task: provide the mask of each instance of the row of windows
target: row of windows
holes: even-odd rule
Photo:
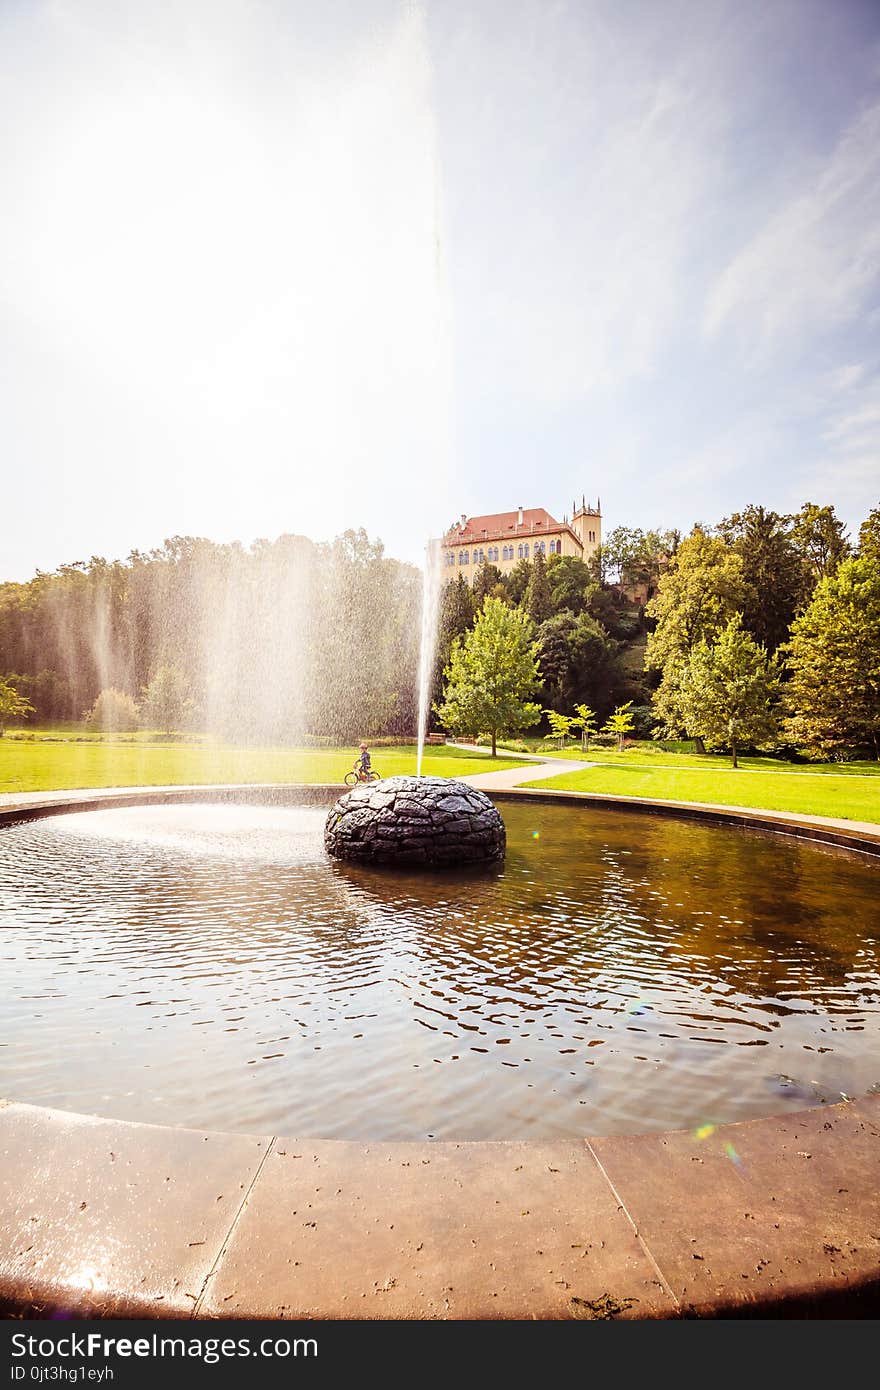
[[[479,564],[485,562],[495,563],[499,561],[499,546],[491,546],[485,549],[476,547],[472,552],[465,550],[458,552],[458,565]],[[516,545],[511,544],[500,547],[500,560],[505,561],[531,558],[529,541]],[[552,554],[562,554],[562,540],[550,539],[548,552]],[[547,553],[547,541],[535,541],[531,551],[534,555]],[[448,550],[445,554],[445,565],[450,566],[456,565],[456,553]],[[596,533],[590,532],[590,540],[594,539]]]

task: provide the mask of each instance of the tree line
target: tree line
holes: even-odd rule
[[[590,563],[566,555],[520,561],[506,576],[491,562],[478,567],[472,587],[460,576],[441,590],[432,698],[435,727],[497,739],[587,714],[590,732],[694,739],[700,748],[806,750],[811,756],[838,757],[863,749],[880,755],[880,507],[871,512],[853,541],[831,506],[806,505],[789,517],[755,505],[689,533],[616,529]],[[322,545],[292,534],[246,547],[178,536],[157,549],[112,562],[98,557],[0,587],[0,722],[90,719],[98,728],[210,729],[231,738],[268,741],[410,735],[415,729],[422,579],[418,569],[391,559],[361,529]]]
[[[96,558],[37,575],[28,582],[0,584],[0,723],[28,714],[32,721],[78,720],[88,715],[98,727],[206,728],[236,739],[290,741],[310,736],[349,741],[360,736],[409,734],[415,726],[422,577],[418,569],[385,556],[381,543],[352,530],[323,545],[294,534],[245,546],[177,536],[148,553],[134,552],[123,562]]]

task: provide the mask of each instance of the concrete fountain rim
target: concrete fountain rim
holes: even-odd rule
[[[833,1105],[716,1127],[697,1153],[694,1136],[682,1131],[557,1141],[361,1144],[338,1141],[296,1141],[295,1148],[365,1188],[368,1199],[357,1218],[345,1209],[336,1220],[335,1237],[354,1243],[354,1259],[318,1255],[297,1302],[280,1303],[262,1268],[289,1265],[284,1223],[275,1220],[256,1266],[235,1270],[236,1252],[259,1218],[249,1210],[271,1183],[271,1164],[288,1154],[291,1142],[111,1120],[0,1100],[0,1209],[0,1311],[36,1316],[62,1311],[85,1317],[486,1317],[875,1316],[880,1309],[880,1245],[868,1254],[840,1232],[865,1233],[878,1219],[873,1192],[877,1158],[862,1151],[880,1144],[880,1095]],[[514,1153],[543,1176],[580,1163],[580,1180],[596,1184],[619,1216],[614,1235],[593,1258],[592,1287],[606,1290],[594,1300],[560,1295],[555,1268],[518,1269],[517,1207],[523,1199],[506,1160]],[[183,803],[322,804],[339,793],[338,785],[261,784],[77,791],[17,798],[0,805],[0,826],[101,807]],[[434,1243],[434,1262],[424,1277],[409,1258],[398,1293],[364,1305],[363,1268],[371,1271],[368,1235],[389,1214],[385,1189],[373,1170],[381,1163],[413,1170],[416,1200],[411,1226],[424,1206],[425,1235]],[[568,801],[766,830],[880,855],[880,838],[791,819],[579,793],[521,789],[492,792],[492,800]],[[496,1211],[474,1212],[492,1269],[516,1269],[502,1305],[490,1286],[501,1277],[474,1270],[467,1221],[436,1220],[436,1178],[428,1165],[442,1154],[450,1201],[464,1202],[475,1175],[490,1171]],[[219,1149],[243,1194],[212,1227],[210,1238],[181,1244],[182,1220],[207,1221],[218,1177],[196,1160]],[[100,1193],[85,1245],[99,1261],[103,1250],[115,1251],[116,1265],[108,1279],[72,1259],[86,1206],[82,1193]],[[777,1183],[782,1200],[770,1193],[778,1234],[743,1223],[741,1208],[758,1204]],[[136,1226],[131,1187],[141,1192],[168,1244]],[[693,1267],[682,1261],[676,1243],[683,1212],[694,1235]],[[574,1193],[566,1188],[561,1206],[551,1207],[563,1237],[584,1233],[566,1222]],[[49,1229],[38,1258],[27,1260],[20,1246],[25,1225],[30,1239]],[[15,1164],[37,1163],[33,1187],[23,1186]],[[730,1164],[737,1147],[748,1154],[746,1178]],[[700,1180],[711,1161],[715,1182],[700,1198]],[[446,1288],[453,1269],[460,1288],[452,1305]],[[390,1295],[399,1284],[396,1277],[369,1292]],[[222,1296],[227,1269],[241,1288]],[[81,1146],[79,1162],[70,1165],[70,1144]],[[119,1151],[135,1155],[108,1170]],[[112,1184],[125,1186],[124,1202]]]

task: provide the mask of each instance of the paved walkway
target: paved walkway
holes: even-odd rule
[[[501,771],[462,776],[459,780],[484,791],[514,789],[532,782],[554,776],[586,770],[595,764],[581,760],[565,760],[558,758],[549,759],[537,754],[517,753],[512,755],[530,765],[505,769]],[[448,745],[467,751],[473,751],[473,745],[455,743]],[[507,750],[498,750],[503,757]]]

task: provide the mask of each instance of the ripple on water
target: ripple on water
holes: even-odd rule
[[[0,1093],[64,1107],[198,1127],[363,1139],[547,1137],[687,1126],[744,1118],[859,1093],[880,1080],[880,956],[876,864],[864,858],[772,835],[579,808],[505,805],[509,855],[502,871],[470,876],[417,877],[327,863],[322,847],[323,809],[183,805],[96,811],[13,826],[0,833]]]

